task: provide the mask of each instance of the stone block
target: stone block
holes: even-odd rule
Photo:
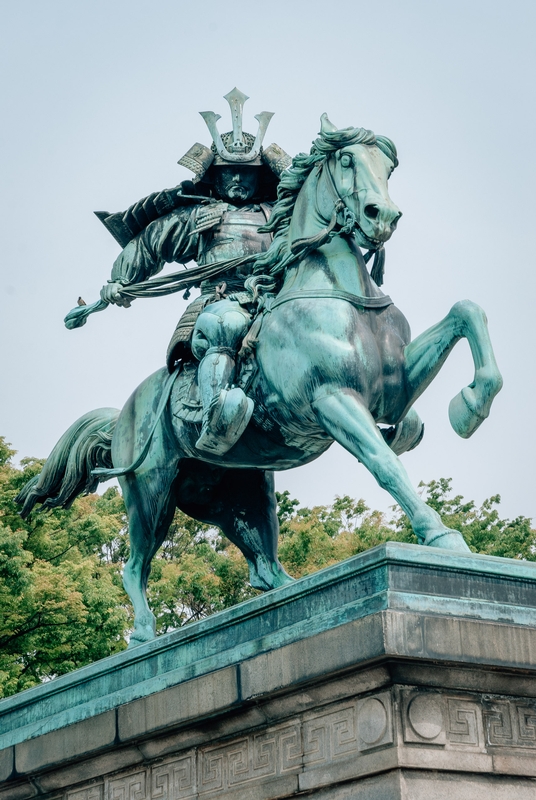
[[[41,768],[52,765],[60,764],[76,757],[83,757],[113,744],[116,736],[115,712],[111,711],[105,713],[50,733],[20,743],[15,746],[15,759],[16,769],[19,774],[31,773]]]
[[[190,719],[208,717],[218,712],[222,712],[237,703],[239,699],[237,672],[236,667],[229,667],[167,689],[163,691],[118,707],[118,732],[120,741],[127,741],[161,729],[179,725]]]
[[[459,800],[510,800],[533,800],[536,796],[536,782],[523,778],[514,779],[491,775],[461,775],[454,772],[438,773],[417,770],[409,771],[403,770],[401,774],[402,797],[406,800]]]
[[[27,800],[36,796],[37,792],[36,788],[29,782],[22,783],[19,783],[6,788],[0,788],[0,800]]]
[[[357,781],[348,782],[340,786],[336,785],[321,789],[307,796],[313,800],[409,800],[406,796],[401,796],[400,775],[398,769],[393,771]],[[427,800],[435,800],[433,794]]]
[[[299,776],[299,785],[300,791],[311,791],[318,788],[337,785],[353,780],[361,776],[366,776],[380,772],[387,772],[394,769],[398,766],[398,758],[396,748],[388,747],[369,754],[360,754],[351,758],[341,759],[333,758],[320,765],[309,764]]]
[[[0,786],[3,781],[7,780],[11,777],[14,767],[14,747],[10,747],[0,751]]]
[[[361,670],[351,675],[343,676],[310,685],[305,689],[282,695],[277,695],[274,699],[264,698],[262,704],[263,713],[268,722],[273,721],[309,710],[348,697],[357,696],[389,685],[391,681],[389,670],[385,667],[376,667],[374,668]]]
[[[33,800],[35,794],[54,800],[274,800],[303,794],[315,800],[509,800],[536,800],[536,638],[533,625],[536,606],[536,566],[480,557],[454,556],[412,546],[388,545],[177,632],[0,703],[0,781],[0,800]]]
[[[498,622],[449,616],[419,614],[389,610],[385,612],[386,634],[385,648],[388,653],[397,655],[455,662],[505,666],[515,664],[517,668],[533,668],[536,661],[536,629],[530,626],[515,625]]]
[[[384,652],[382,613],[377,613],[363,620],[352,622],[250,659],[240,664],[240,673],[242,696],[244,700],[258,697],[360,664],[379,656]]]
[[[200,746],[206,743],[235,734],[248,731],[266,724],[266,717],[260,707],[253,707],[243,712],[227,715],[220,719],[212,720],[210,725],[199,725],[195,724],[189,725],[184,729],[172,734],[149,739],[139,742],[137,746],[147,760],[160,757],[196,746]]]
[[[66,793],[63,798],[61,796],[55,800],[103,800],[104,792],[104,787],[103,783],[97,783],[93,782],[88,786],[81,788],[75,787]]]
[[[493,761],[491,755],[472,751],[464,752],[459,749],[447,749],[427,747],[415,747],[402,748],[399,754],[399,763],[400,767],[414,768],[418,770],[428,769],[433,770],[487,774],[493,772]]]
[[[507,754],[494,754],[492,758],[493,764],[493,772],[505,775],[519,775],[536,778],[536,754],[534,750],[520,754],[515,752]],[[536,797],[536,782],[535,784],[535,799]]]
[[[206,800],[214,798],[218,800],[277,800],[294,796],[298,791],[298,779],[296,775],[289,775],[285,776],[279,776],[256,784],[252,786],[242,784],[231,788],[226,791],[208,795]],[[204,798],[206,795],[199,795]]]
[[[533,675],[499,670],[481,670],[476,664],[473,669],[467,665],[460,667],[427,663],[423,664],[416,661],[394,661],[390,662],[390,676],[393,683],[421,686],[442,689],[456,689],[495,694],[505,694],[518,695],[526,697],[536,697],[536,682]]]
[[[92,781],[110,773],[123,769],[129,769],[143,761],[143,756],[136,747],[128,747],[121,749],[116,749],[103,755],[85,760],[71,766],[60,768],[33,778],[34,782],[42,793],[50,793],[70,786],[79,784],[85,781]],[[101,800],[92,797],[88,800]],[[87,800],[83,796],[81,800]]]

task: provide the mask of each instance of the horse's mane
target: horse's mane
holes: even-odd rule
[[[314,142],[309,154],[300,153],[292,159],[291,166],[283,172],[278,188],[276,202],[269,222],[258,231],[273,233],[274,237],[270,248],[254,260],[254,274],[280,275],[296,257],[290,250],[287,233],[298,195],[307,178],[316,164],[322,161],[332,153],[347,145],[360,144],[378,147],[393,163],[395,168],[398,164],[397,152],[394,143],[386,137],[375,135],[371,130],[351,127],[332,131],[322,131]]]

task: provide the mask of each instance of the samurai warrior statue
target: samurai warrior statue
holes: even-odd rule
[[[237,352],[252,320],[244,297],[244,283],[251,271],[246,258],[266,251],[271,243],[271,234],[258,231],[269,219],[280,175],[292,159],[276,144],[263,150],[262,144],[272,113],[264,112],[256,116],[259,126],[255,137],[242,130],[243,106],[248,97],[235,88],[225,97],[231,108],[233,132],[220,134],[216,123],[221,117],[213,112],[200,112],[212,136],[211,148],[197,143],[177,162],[194,172],[194,180],[183,182],[180,187],[151,195],[120,214],[95,213],[124,248],[114,263],[110,279],[101,291],[101,304],[131,305],[121,290],[144,282],[161,271],[166,263],[197,261],[196,280],[186,287],[200,287],[202,294],[187,307],[176,328],[167,350],[167,364],[170,372],[181,362],[198,359],[197,383],[203,411],[201,432],[195,447],[204,453],[221,455],[233,446],[246,428],[253,412],[253,402],[242,389],[234,385]]]

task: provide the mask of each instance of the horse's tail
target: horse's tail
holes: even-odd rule
[[[15,502],[23,506],[20,514],[24,519],[30,514],[36,503],[42,503],[42,510],[57,507],[69,508],[78,495],[95,491],[100,479],[91,473],[94,468],[112,468],[111,449],[112,438],[119,414],[119,409],[103,408],[87,413],[76,421],[63,435],[53,449],[41,472],[29,481],[15,498]]]

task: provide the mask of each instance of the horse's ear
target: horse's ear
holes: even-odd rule
[[[327,113],[323,113],[321,116],[321,134],[323,135],[327,133],[334,133],[339,129],[328,119]]]

